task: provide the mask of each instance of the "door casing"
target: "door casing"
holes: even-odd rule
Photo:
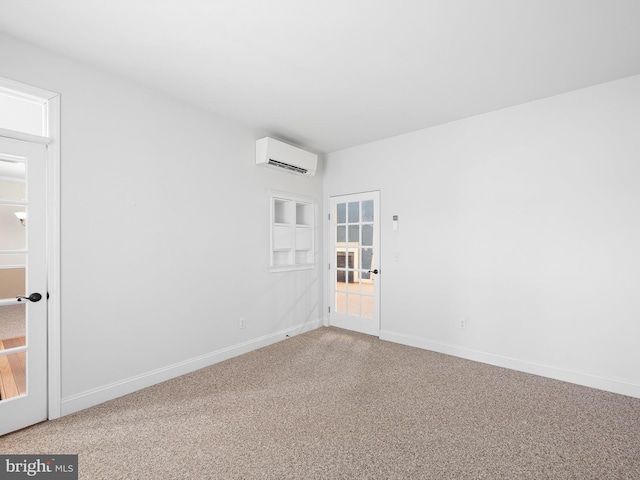
[[[61,322],[60,299],[60,234],[61,230],[60,217],[60,135],[61,125],[60,94],[12,80],[0,77],[0,90],[29,97],[35,101],[39,101],[46,106],[45,131],[43,137],[4,129],[0,129],[0,136],[20,140],[46,144],[46,168],[47,236],[47,316],[47,410],[49,419],[59,418],[61,414],[61,363],[60,326]]]

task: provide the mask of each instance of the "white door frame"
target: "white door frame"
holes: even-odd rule
[[[46,130],[43,137],[4,129],[0,129],[0,136],[20,140],[46,144],[47,181],[47,292],[49,296],[47,305],[48,395],[48,419],[55,419],[61,417],[61,385],[60,314],[60,122],[60,94],[0,77],[0,89],[6,91],[29,97],[46,105]]]

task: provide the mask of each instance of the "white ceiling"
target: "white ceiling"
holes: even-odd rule
[[[328,152],[640,73],[640,0],[155,0],[0,0],[0,31],[116,73],[318,152]]]

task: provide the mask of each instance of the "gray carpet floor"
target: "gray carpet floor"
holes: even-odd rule
[[[0,438],[0,453],[79,454],[79,473],[83,479],[640,479],[640,400],[387,342],[372,337],[332,328],[322,328],[57,420],[43,423]]]

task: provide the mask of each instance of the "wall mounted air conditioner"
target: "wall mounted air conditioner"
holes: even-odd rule
[[[288,144],[269,137],[265,137],[256,141],[256,164],[279,169],[279,170],[301,175],[311,176],[315,176],[317,165],[317,155]]]

